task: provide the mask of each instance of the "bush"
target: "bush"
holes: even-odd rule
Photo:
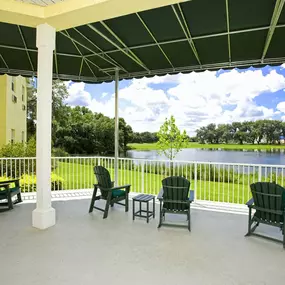
[[[52,156],[55,157],[67,157],[69,156],[68,151],[67,153],[64,149],[60,148],[53,148],[52,151]]]
[[[25,174],[21,176],[20,181],[20,185],[23,193],[24,192],[36,192],[37,184],[37,180],[35,175],[31,175]],[[54,173],[52,173],[51,176],[51,190],[64,190],[63,186],[64,180],[63,178]],[[1,176],[3,177],[0,177],[0,181],[4,181],[12,179],[10,178],[5,176]]]
[[[36,174],[36,159],[31,159],[36,157],[36,141],[34,136],[26,143],[15,143],[11,144],[11,143],[4,145],[0,150],[0,176],[17,177],[22,174]],[[52,155],[58,157],[65,157],[69,154],[62,149],[58,148],[54,148],[52,151]],[[57,163],[52,163],[52,170],[57,169]],[[29,159],[19,159],[24,157]],[[10,159],[12,158],[18,158],[16,159]]]
[[[31,138],[27,143],[16,143],[4,145],[0,150],[0,176],[16,177],[20,174],[25,173],[35,173],[36,169],[36,160],[25,161],[24,159],[8,159],[11,158],[32,157],[36,157],[36,143],[35,138]]]
[[[33,137],[26,143],[10,143],[5,145],[0,148],[0,157],[5,158],[25,157],[35,157],[36,155],[36,141],[34,137]]]

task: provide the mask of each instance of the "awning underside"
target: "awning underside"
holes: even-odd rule
[[[258,66],[280,64],[285,62],[285,50],[284,46],[285,32],[285,13],[283,7],[284,1],[260,0],[193,0],[176,5],[169,6],[91,24],[63,31],[57,33],[56,50],[54,54],[54,77],[66,80],[78,80],[88,82],[101,82],[113,80],[115,67],[120,68],[120,78],[128,78],[168,74],[224,68]],[[26,76],[36,75],[37,65],[36,29],[4,23],[0,23],[0,73],[19,74]]]

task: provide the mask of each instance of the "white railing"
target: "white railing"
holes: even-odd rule
[[[198,200],[202,200],[242,204],[251,198],[249,184],[259,181],[274,181],[283,186],[284,182],[285,166],[275,165],[242,164],[232,163],[218,163],[186,161],[175,161],[172,163],[167,161],[119,158],[118,184],[132,184],[131,191],[141,193],[158,194],[161,187],[161,180],[166,177],[172,175],[183,176],[191,181],[191,189],[195,190],[195,195]],[[56,157],[52,159],[52,181],[51,186],[53,191],[64,190],[71,190],[92,189],[95,179],[93,172],[94,165],[101,165],[107,168],[110,172],[112,179],[114,179],[114,158],[106,157]],[[0,158],[0,179],[13,178],[21,178],[22,192],[32,192],[36,191],[36,158]]]

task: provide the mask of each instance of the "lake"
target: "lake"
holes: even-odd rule
[[[259,150],[257,151],[253,151],[245,150],[247,151],[233,150],[226,150],[194,149],[184,149],[180,153],[179,152],[174,160],[192,161],[211,162],[239,163],[250,164],[260,164],[281,165],[285,165],[285,159],[284,150],[264,151]],[[165,160],[166,157],[158,154],[156,150],[143,151],[135,150],[131,150],[126,153],[128,158],[140,159],[159,160]]]

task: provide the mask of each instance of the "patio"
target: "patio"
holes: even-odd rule
[[[123,207],[117,206],[110,213],[108,219],[103,220],[101,212],[95,211],[88,215],[89,198],[80,200],[62,201],[53,202],[53,206],[57,212],[57,222],[55,226],[46,231],[41,231],[31,227],[30,213],[36,206],[32,204],[18,204],[13,211],[1,213],[0,220],[0,230],[1,234],[0,253],[1,283],[14,285],[57,284],[105,284],[179,284],[240,284],[282,284],[285,277],[284,267],[285,261],[285,255],[281,244],[254,237],[244,238],[247,225],[247,216],[192,209],[192,231],[189,235],[187,229],[164,227],[157,231],[157,218],[148,224],[143,220],[132,221],[131,212],[124,214]],[[260,230],[281,236],[277,228],[259,226]]]

